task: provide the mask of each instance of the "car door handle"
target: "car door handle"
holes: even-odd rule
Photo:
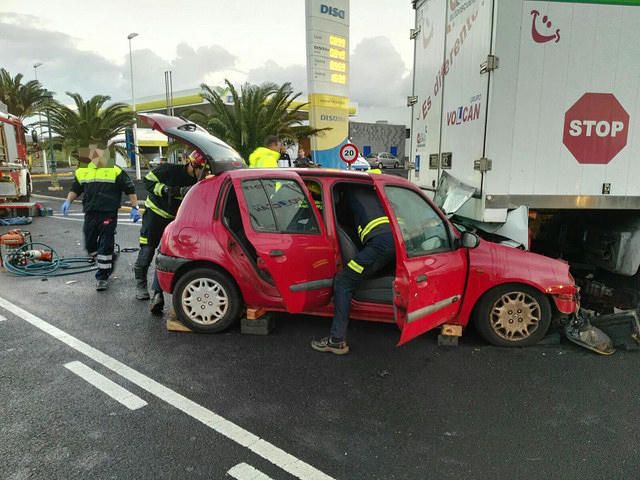
[[[281,250],[274,249],[269,252],[269,256],[273,257],[277,257],[285,255],[283,254],[285,253]]]
[[[421,283],[427,281],[428,278],[426,274],[421,274],[416,277],[416,281],[417,283]]]

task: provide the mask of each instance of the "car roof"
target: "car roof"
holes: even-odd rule
[[[384,179],[390,183],[398,183],[415,187],[415,185],[404,178],[399,176],[381,173],[371,173],[366,171],[362,171],[322,168],[273,168],[271,169],[259,169],[260,172],[266,176],[270,173],[277,174],[281,174],[285,172],[297,174],[303,178],[310,177],[316,178],[320,177],[329,178],[335,178],[345,180],[354,180],[371,182],[373,174]],[[230,170],[225,172],[219,176],[221,177],[239,178],[256,175],[257,169],[242,168],[244,169]]]

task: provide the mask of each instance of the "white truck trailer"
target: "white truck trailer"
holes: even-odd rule
[[[529,0],[414,0],[416,24],[410,35],[415,39],[413,93],[408,102],[412,107],[410,179],[426,190],[457,180],[471,187],[472,195],[456,214],[494,231],[501,226],[506,235],[537,252],[567,259],[586,278],[602,279],[598,287],[610,296],[609,284],[639,289],[640,250],[640,55],[637,42],[640,23],[640,0],[533,1]]]

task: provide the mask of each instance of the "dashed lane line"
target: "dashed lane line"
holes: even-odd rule
[[[227,472],[230,476],[238,480],[272,480],[271,478],[253,467],[245,463],[240,463],[232,468]]]
[[[297,478],[301,480],[335,480],[328,475],[243,428],[176,392],[84,342],[74,337],[5,299],[0,296],[0,307],[55,338],[107,368],[113,371],[132,383],[207,426],[236,443],[244,447]]]
[[[131,410],[136,410],[147,405],[147,402],[129,391],[90,368],[81,362],[77,361],[73,361],[63,365],[72,372],[126,407]]]

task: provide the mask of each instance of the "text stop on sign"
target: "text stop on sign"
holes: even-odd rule
[[[607,164],[626,146],[628,134],[629,120],[629,115],[612,93],[585,93],[565,114],[563,142],[579,163],[584,164]]]

